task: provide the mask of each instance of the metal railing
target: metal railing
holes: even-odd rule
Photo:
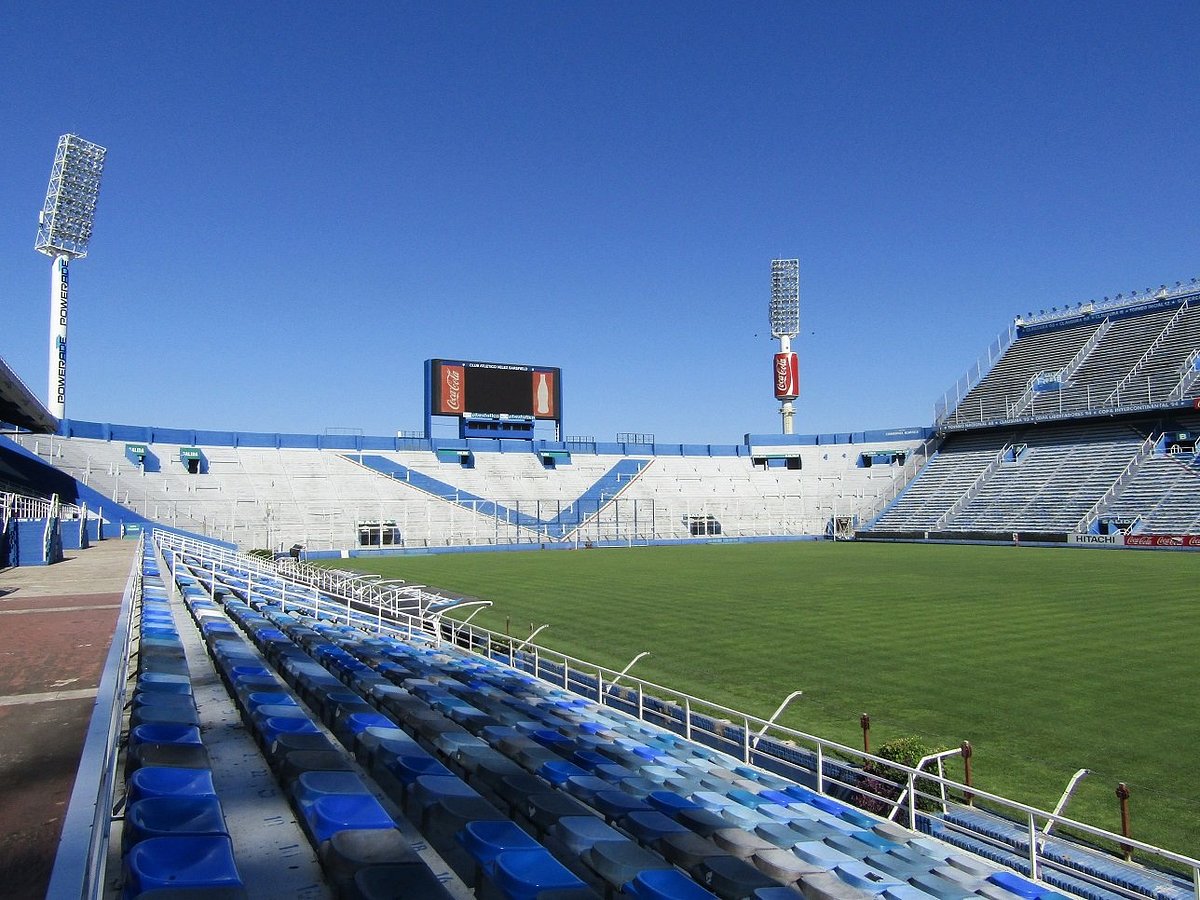
[[[1105,318],[1069,361],[1055,372],[1040,372],[1031,377],[1024,392],[1010,405],[1006,404],[1008,418],[1018,418],[1033,402],[1039,385],[1048,374],[1050,381],[1057,383],[1060,393],[1068,380],[1083,364],[1111,327],[1111,319]]]
[[[1168,396],[1168,400],[1182,400],[1188,391],[1200,378],[1200,347],[1189,354],[1179,368],[1179,380]]]
[[[910,768],[848,746],[778,724],[774,716],[767,719],[627,674],[629,666],[620,671],[532,643],[533,634],[524,639],[490,630],[464,621],[444,620],[440,615],[374,614],[303,592],[286,603],[289,609],[435,647],[450,644],[462,650],[510,666],[535,677],[725,753],[742,763],[798,780],[814,781],[817,793],[848,793],[881,804],[890,818],[906,816],[908,828],[917,829],[931,816],[920,807],[923,800],[944,815],[984,807],[990,814],[1023,826],[1029,837],[1024,863],[1035,880],[1044,867],[1063,868],[1062,862],[1046,855],[1045,828],[1068,828],[1091,843],[1129,848],[1164,866],[1172,866],[1190,872],[1194,887],[1200,890],[1200,860],[1092,826],[1057,813],[1038,809],[946,777],[941,763],[958,750],[932,756]],[[219,548],[206,548],[193,543],[200,569],[226,561],[238,568],[246,568],[246,559]],[[886,796],[871,788],[879,777],[867,774],[868,765],[872,771],[899,772],[895,796]],[[1122,887],[1071,868],[1072,877],[1092,880],[1109,890],[1132,898],[1138,895]],[[985,834],[951,818],[937,818],[940,827],[963,831],[986,841]],[[186,539],[164,534],[164,546],[185,546]],[[938,775],[921,770],[932,759],[939,763]]]
[[[932,530],[942,530],[951,519],[964,509],[969,502],[974,498],[991,476],[999,467],[1008,453],[1012,448],[1012,444],[1006,442],[968,488],[964,492],[936,521]]]
[[[916,477],[919,472],[929,461],[932,455],[944,440],[943,436],[935,433],[923,441],[906,459],[904,464],[894,473],[887,491],[876,499],[868,511],[862,518],[866,520],[866,529],[869,530],[888,508]]]
[[[986,353],[978,358],[975,364],[956,381],[954,385],[944,393],[942,398],[935,402],[935,423],[939,425],[956,413],[958,406],[974,387],[981,383],[995,364],[1000,359],[1015,340],[1017,335],[1017,325],[1013,323],[989,344]]]
[[[1131,384],[1134,378],[1138,375],[1170,333],[1176,327],[1188,310],[1188,302],[1186,298],[1142,355],[1116,386],[1103,403],[1107,406],[1121,406],[1121,390]],[[1148,384],[1148,402],[1150,401]]]
[[[1114,482],[1078,522],[1074,530],[1078,533],[1087,533],[1093,524],[1103,512],[1117,497],[1136,474],[1142,463],[1151,455],[1163,436],[1151,434],[1142,443]]]
[[[46,896],[53,898],[81,898],[91,900],[105,895],[104,883],[120,746],[118,739],[122,723],[127,684],[127,671],[132,639],[133,607],[142,597],[142,571],[145,534],[139,537],[132,568],[123,594],[112,643],[105,661],[73,788],[64,818],[60,840]]]

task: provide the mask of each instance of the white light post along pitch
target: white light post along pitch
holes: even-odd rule
[[[779,339],[780,345],[779,351],[774,355],[774,384],[775,396],[781,403],[782,432],[789,435],[794,433],[794,407],[792,401],[799,397],[799,381],[798,358],[791,348],[791,339],[799,334],[799,259],[774,259],[772,263],[772,278],[769,317],[772,336]]]
[[[46,196],[41,212],[35,250],[52,257],[51,307],[50,311],[48,409],[59,420],[65,417],[67,355],[68,267],[72,260],[86,256],[92,229],[106,149],[68,133],[59,139]]]

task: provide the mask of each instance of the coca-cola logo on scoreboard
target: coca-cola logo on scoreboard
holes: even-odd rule
[[[465,412],[465,373],[463,365],[456,365],[442,364],[441,371],[440,411],[442,414],[459,415]]]
[[[777,399],[786,400],[796,399],[799,395],[798,357],[795,352],[775,353],[774,360],[774,383],[775,395]]]
[[[533,371],[532,376],[532,386],[533,392],[532,411],[535,418],[553,418],[555,414],[555,404],[554,373],[547,371]]]

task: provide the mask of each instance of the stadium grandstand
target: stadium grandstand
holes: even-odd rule
[[[1184,549],[1200,545],[1200,288],[1195,284],[1020,318],[936,409],[933,425],[837,434],[747,435],[740,445],[661,444],[644,434],[613,442],[533,435],[538,420],[557,416],[550,369],[507,367],[533,412],[461,421],[458,437],[221,432],[57,419],[0,364],[1,595],[63,619],[51,635],[27,615],[5,637],[27,648],[0,669],[11,708],[53,709],[60,718],[4,719],[20,740],[22,772],[44,772],[29,806],[59,791],[66,808],[61,824],[27,836],[3,819],[9,855],[55,897],[193,898],[294,897],[681,898],[805,898],[1183,900],[1200,895],[1200,860],[1001,797],[946,776],[943,762],[971,756],[957,747],[908,767],[705,700],[451,617],[457,601],[419,586],[338,573],[312,563],[320,558],[462,550],[775,540],[991,541]],[[82,626],[105,640],[81,648],[73,637]],[[434,388],[425,396],[431,415],[447,414]],[[462,375],[479,363],[429,361]]]

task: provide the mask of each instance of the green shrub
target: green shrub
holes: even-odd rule
[[[864,765],[860,783],[863,793],[858,796],[857,805],[867,811],[882,815],[890,814],[892,805],[883,799],[894,801],[907,789],[908,773],[903,770],[872,761]],[[895,739],[880,746],[875,751],[876,756],[910,768],[915,768],[923,757],[943,751],[931,749],[917,737],[909,736]],[[918,794],[917,809],[924,811],[940,811],[940,803],[931,797],[940,796],[940,785],[936,782],[919,777],[915,782]]]

